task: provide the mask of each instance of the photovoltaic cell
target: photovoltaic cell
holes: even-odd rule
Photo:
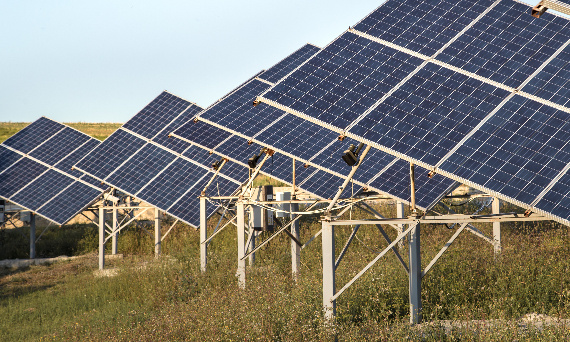
[[[179,115],[191,105],[191,103],[167,92],[163,92],[143,109],[134,117],[122,126],[125,128],[143,136],[148,139],[152,139],[157,134]]]
[[[116,187],[130,194],[135,194],[155,176],[171,162],[176,158],[174,154],[168,152],[153,144],[147,144],[109,176],[104,180],[110,184],[116,184]]]
[[[42,205],[52,199],[56,195],[73,183],[73,179],[59,172],[52,170],[48,170],[48,171],[22,189],[11,198],[11,200],[31,210],[37,210]]]
[[[500,3],[438,56],[437,59],[476,74],[504,84],[510,87],[517,88],[528,77],[561,46],[570,38],[569,20],[549,14],[548,20],[546,17],[536,18],[528,14],[529,7],[519,2],[505,0]]]
[[[1,145],[0,146],[0,173],[1,173],[22,158],[23,157],[19,154]]]
[[[93,150],[74,167],[97,178],[103,180],[144,145],[145,141],[134,135],[130,134],[122,129],[119,129],[112,134],[101,144],[97,148]]]
[[[58,224],[64,224],[68,221],[84,207],[95,200],[107,187],[87,185],[91,190],[85,192],[86,196],[94,196],[90,198],[79,198],[76,202],[54,204],[49,211],[38,211],[55,198],[75,196],[69,193],[69,186],[85,175],[78,171],[72,171],[70,161],[74,162],[85,155],[88,151],[99,143],[96,139],[90,137],[76,130],[46,118],[42,117],[11,137],[9,143],[10,147],[17,150],[12,152],[4,143],[0,146],[0,196],[14,203],[30,210]]]
[[[570,46],[566,46],[563,51],[559,54],[543,69],[533,78],[529,82],[522,90],[531,94],[563,106],[570,107]]]
[[[75,177],[79,177],[86,176],[85,174],[77,170],[72,169],[75,164],[85,156],[92,150],[100,144],[99,140],[94,139],[90,139],[90,140],[61,160],[55,165],[57,168]]]
[[[567,172],[556,184],[536,205],[536,207],[545,211],[553,214],[563,218],[570,221],[570,174]]]
[[[75,181],[72,185],[67,188],[65,192],[61,193],[55,197],[49,202],[42,206],[37,212],[46,217],[53,217],[54,222],[66,222],[81,212],[101,194],[101,191],[78,181]]]
[[[350,129],[352,133],[434,166],[449,151],[482,120],[509,95],[507,91],[431,63],[414,75],[388,98]]]
[[[570,160],[567,150],[569,109],[551,105],[549,101],[561,106],[568,105],[568,72],[570,31],[568,19],[549,14],[537,19],[529,15],[530,7],[511,0],[454,2],[425,0],[389,0],[363,20],[259,97],[260,100],[360,141],[367,141],[377,148],[417,164],[441,171],[445,175],[530,208],[537,203],[544,208],[564,208],[565,204],[555,205],[555,199],[570,193],[563,180],[565,175],[557,182]],[[396,162],[391,172],[403,174],[408,169]],[[365,75],[351,84],[346,82],[358,74]],[[273,133],[264,132],[257,137],[263,141]],[[377,187],[383,181],[381,177],[375,179]],[[436,182],[435,187],[445,188],[444,184]],[[567,215],[559,216],[568,225]]]
[[[2,144],[13,148],[24,153],[28,153],[43,142],[65,127],[65,126],[47,118],[43,117],[37,120],[6,140]]]
[[[306,44],[298,50],[281,61],[260,75],[258,77],[272,83],[275,83],[292,71],[320,50],[321,49],[311,44]]]
[[[396,84],[402,80],[422,63],[420,59],[386,46],[361,37],[347,31],[314,57],[276,85],[263,95],[264,98],[277,102],[292,109],[341,129],[345,128],[372,106]]]
[[[52,166],[56,164],[66,157],[77,148],[88,141],[93,139],[76,130],[69,127],[65,127],[50,139],[45,142],[33,150],[30,154],[30,156]]]
[[[167,92],[163,92],[83,159],[77,163],[76,168],[105,183],[157,207],[195,227],[199,225],[199,213],[186,212],[182,209],[198,208],[198,198],[205,184],[215,175],[211,170],[211,164],[220,158],[179,139],[168,137],[176,127],[191,119],[202,109],[191,103]],[[221,182],[233,192],[248,176],[247,168],[230,163],[214,183]],[[224,187],[224,195],[230,195]],[[177,211],[171,211],[172,206]],[[188,202],[183,205],[180,201]]]
[[[23,158],[17,162],[11,167],[7,169],[2,173],[0,175],[0,196],[8,199],[16,192],[47,170],[47,167],[39,163],[27,158]]]
[[[434,0],[423,1],[419,0],[389,0],[353,27],[359,31],[429,56],[435,53],[451,40],[455,35],[466,27],[481,13],[494,2],[490,0],[475,1],[471,0],[464,1]]]
[[[570,139],[570,114],[515,95],[506,105],[485,124],[440,167],[445,170],[505,195],[530,204],[548,184],[558,175],[570,160],[570,150],[568,146]]]
[[[179,186],[182,184],[192,186],[197,183],[199,179],[208,175],[203,169],[179,157],[175,162],[170,165],[156,178],[145,186],[141,191],[137,193],[137,197],[144,201],[150,201],[157,207],[163,210],[167,210],[170,206],[186,192],[188,187]]]

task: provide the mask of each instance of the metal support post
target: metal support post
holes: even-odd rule
[[[256,232],[253,228],[253,226],[248,224],[248,230],[250,235],[251,233],[251,240],[249,244],[248,251],[249,255],[248,259],[249,261],[249,266],[253,266],[255,262],[255,252],[251,253],[249,253],[255,249],[256,233]]]
[[[246,283],[246,270],[245,249],[245,213],[243,201],[239,200],[236,204],[237,214],[237,233],[238,255],[238,267],[237,269],[238,285],[240,288],[245,289]]]
[[[493,232],[494,252],[495,256],[496,256],[501,253],[502,249],[501,242],[501,231],[500,222],[493,222]],[[499,199],[495,197],[493,200],[492,205],[492,214],[500,214],[500,203]]]
[[[118,245],[117,242],[118,227],[117,216],[117,208],[113,208],[112,211],[112,221],[113,219],[112,225],[112,229],[113,233],[112,238],[112,253],[113,255],[117,254]]]
[[[30,213],[30,259],[35,259],[36,255],[36,243],[35,245],[36,237],[36,216],[34,213]]]
[[[400,201],[396,201],[396,217],[399,218],[404,218],[404,203]],[[398,229],[398,235],[402,233],[404,230],[404,224],[399,224],[397,225]],[[403,249],[404,245],[404,239],[403,239],[398,242],[398,247],[400,251]]]
[[[207,204],[206,197],[200,197],[200,258],[201,272],[205,272],[207,268],[207,250],[208,244],[205,242],[207,238],[207,213],[206,208]]]
[[[421,282],[422,276],[420,250],[420,225],[418,222],[410,232],[409,245],[409,290],[410,312],[410,324],[417,324],[421,323]]]
[[[155,239],[155,257],[159,257],[159,256],[161,252],[161,230],[159,213],[159,209],[155,207],[155,216],[154,214],[155,222],[155,235],[154,233]]]
[[[294,281],[297,282],[300,269],[300,257],[301,247],[293,240],[291,240],[291,251],[292,273]],[[291,234],[298,240],[300,240],[300,235],[299,220],[294,220],[291,226]],[[293,203],[290,208],[292,212],[299,212],[299,203]],[[289,216],[293,219],[296,217],[293,213]]]
[[[335,275],[335,248],[334,227],[330,221],[330,215],[322,221],[322,247],[323,269],[323,302],[324,316],[326,320],[331,322],[334,320],[336,313],[336,300],[332,299],[336,292]]]
[[[104,269],[105,263],[105,209],[103,208],[99,208],[99,268],[100,270]]]

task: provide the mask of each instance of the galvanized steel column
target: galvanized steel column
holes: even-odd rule
[[[415,227],[410,231],[409,238],[409,290],[410,312],[410,324],[419,324],[421,321],[421,313],[422,309],[421,302],[421,280],[422,276],[420,250],[420,225],[418,222]]]
[[[155,211],[154,219],[155,217],[155,257],[159,256],[161,252],[161,230],[159,213],[159,209],[155,207],[154,213]]]
[[[244,204],[240,199],[236,204],[237,214],[237,233],[238,255],[238,266],[237,270],[238,282],[238,286],[244,290],[246,286],[246,271],[245,248],[245,219]]]
[[[301,248],[292,238],[291,240],[292,272],[293,278],[295,282],[297,281],[300,268],[300,258]],[[300,241],[299,218],[292,223],[291,228],[291,233],[296,239]],[[290,209],[291,207],[291,212],[299,212],[299,203],[292,203]],[[297,216],[294,214],[290,214],[291,219]]]
[[[335,274],[335,249],[334,226],[330,223],[330,216],[322,220],[322,247],[323,269],[323,301],[324,315],[326,320],[333,321],[336,314],[336,301],[331,299],[336,293]]]
[[[112,244],[112,253],[113,255],[117,254],[118,245],[117,238],[118,223],[117,222],[117,208],[115,207],[112,212],[112,221],[113,219],[112,225],[113,229]]]
[[[404,218],[404,203],[400,201],[396,201],[396,217],[399,218]],[[404,224],[399,224],[397,225],[398,229],[398,235],[404,232]],[[403,249],[404,245],[404,239],[401,239],[398,243],[398,247],[401,251]]]
[[[30,213],[30,259],[35,259],[36,255],[36,246],[35,242],[36,238],[36,216],[34,213]]]
[[[205,272],[207,268],[207,243],[205,243],[207,236],[207,222],[206,205],[207,207],[206,197],[200,197],[200,258],[201,272]]]
[[[494,247],[494,251],[495,255],[500,254],[502,249],[501,242],[501,226],[500,222],[493,222],[493,233]],[[500,201],[496,196],[493,200],[492,205],[492,214],[499,214],[500,212]]]
[[[103,208],[99,208],[99,268],[100,270],[104,269],[105,263],[105,209]]]

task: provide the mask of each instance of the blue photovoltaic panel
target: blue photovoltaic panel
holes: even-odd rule
[[[54,170],[48,170],[48,171],[22,189],[12,197],[11,196],[10,200],[31,210],[37,210],[42,205],[50,200],[55,196],[74,182],[72,178]]]
[[[59,169],[75,177],[81,177],[82,175],[86,176],[85,174],[77,170],[73,169],[74,165],[85,156],[92,150],[101,143],[95,139],[91,139],[78,148],[66,157],[58,162],[55,166]]]
[[[9,198],[16,192],[47,170],[47,167],[37,162],[27,158],[23,158],[12,166],[0,174],[0,197]]]
[[[491,11],[475,24],[439,55],[437,59],[468,71],[514,88],[518,87],[528,77],[560,47],[570,38],[570,29],[568,20],[547,13],[540,18],[530,17],[528,5],[510,0],[503,0]]]
[[[49,217],[56,222],[66,222],[80,213],[98,197],[101,193],[101,191],[78,181],[76,181],[63,192],[56,196],[49,202],[41,207],[37,212],[45,217]]]
[[[91,151],[88,155],[75,165],[76,168],[99,179],[104,179],[116,169],[120,165],[133,155],[145,144],[145,141],[134,135],[130,134],[122,129],[118,129],[95,149]]]
[[[178,158],[175,162],[170,165],[156,178],[137,193],[137,197],[145,201],[149,201],[162,210],[166,210],[189,189],[179,185],[184,184],[191,186],[197,183],[201,178],[206,177],[209,179],[212,175],[205,173],[203,169],[188,161]]]
[[[569,193],[563,180],[558,181],[570,161],[567,144],[570,139],[568,122],[570,109],[551,106],[550,101],[558,105],[567,105],[570,93],[568,84],[570,51],[566,45],[570,39],[569,19],[548,14],[538,19],[529,16],[530,6],[508,0],[447,2],[449,1],[389,0],[374,12],[263,94],[259,99],[307,119],[316,119],[318,123],[412,162],[440,171],[446,176],[469,184],[532,209],[537,202],[544,208],[564,208],[565,204],[556,206],[554,199]],[[364,75],[370,75],[346,86],[347,82],[358,69],[367,70]],[[435,58],[421,62],[404,48]],[[388,82],[374,76],[375,69],[390,77]],[[386,87],[369,92],[370,87],[384,83]],[[446,188],[444,181],[435,181],[435,188]],[[273,133],[262,133],[257,138],[263,140]],[[385,54],[380,63],[372,57]],[[402,177],[406,168],[402,164],[399,169]],[[568,224],[567,215],[558,216]],[[523,92],[518,92],[515,87],[523,87]],[[367,39],[366,33],[377,38]]]
[[[147,144],[109,176],[104,181],[111,184],[124,191],[131,194],[135,194],[155,176],[171,162],[176,158],[176,156],[157,146],[152,144]]]
[[[292,71],[311,57],[321,49],[311,44],[307,44],[301,48],[258,76],[260,78],[272,83],[275,83]]]
[[[570,160],[570,150],[568,146],[570,139],[570,114],[516,95],[487,122],[448,159],[440,168],[444,170],[525,203],[531,203],[539,194],[564,168]]]
[[[49,138],[65,127],[64,125],[44,117],[41,118],[27,126],[16,134],[12,136],[2,143],[3,144],[13,148],[24,153],[28,153]]]
[[[373,36],[429,56],[433,55],[455,36],[459,32],[471,23],[475,18],[492,4],[492,0],[482,0],[478,1],[468,0],[457,1],[443,0],[430,0],[426,1],[416,0],[388,0],[375,11],[354,26],[355,29]]]
[[[192,119],[175,130],[176,134],[187,140],[191,141],[209,149],[213,149],[225,140],[229,138],[232,134],[201,121],[194,122]],[[174,139],[179,140],[184,141],[181,139]]]
[[[165,91],[156,98],[144,108],[134,117],[124,124],[123,127],[147,138],[151,139],[191,105],[191,103]]]
[[[189,144],[183,141],[169,137],[169,133],[170,133],[178,127],[189,120],[191,120],[202,108],[192,105],[178,117],[174,120],[167,126],[163,129],[163,133],[156,136],[153,141],[176,153],[183,153],[189,146]]]
[[[1,173],[22,158],[22,155],[19,154],[1,145],[0,146],[0,173]]]
[[[536,207],[570,221],[570,173],[566,172],[551,190],[545,194],[545,195],[536,205]]]
[[[184,217],[185,222],[200,222],[199,215],[200,213],[198,196],[200,196],[202,190],[210,179],[208,177],[204,177],[188,192],[180,198],[172,207],[168,209],[168,212],[177,217]],[[218,194],[222,196],[229,196],[237,189],[236,184],[223,178],[218,177],[210,186],[207,193],[208,196],[217,196]],[[218,209],[211,205],[207,205],[207,216],[209,216]]]
[[[73,203],[66,207],[67,203],[62,203],[58,206],[54,204],[51,211],[43,212],[38,211],[57,197],[74,197],[69,192],[69,186],[85,175],[81,172],[72,170],[71,165],[100,143],[96,140],[76,130],[46,118],[42,117],[14,135],[9,140],[10,148],[0,144],[0,196],[12,202],[35,212],[49,220],[61,225],[73,218],[77,211],[95,200],[107,187],[87,185],[91,190],[86,192],[86,196],[94,196]],[[10,147],[17,150],[11,152]],[[72,216],[67,215],[73,210]],[[51,165],[50,169],[45,165]]]
[[[200,113],[200,117],[215,122],[223,122],[227,128],[236,130],[240,128],[247,131],[249,135],[253,135],[261,130],[266,126],[266,122],[258,122],[253,124],[253,126],[243,126],[242,122],[235,119],[236,114],[242,116],[247,116],[249,111],[254,111],[252,104],[256,97],[264,91],[268,89],[270,85],[254,79],[227,96],[221,101],[209,108],[204,112]],[[186,137],[183,132],[183,129],[179,129],[174,133],[182,137]]]
[[[334,41],[310,60],[268,91],[262,97],[276,102],[341,129],[345,128],[372,106],[395,85],[402,80],[422,63],[420,59],[386,46],[361,37],[348,31]]]
[[[429,64],[414,75],[388,98],[348,131],[354,134],[434,166],[449,151],[482,120],[510,94],[506,91],[434,64]]]
[[[148,105],[76,165],[76,168],[116,188],[163,210],[181,220],[195,227],[199,226],[199,214],[191,212],[183,212],[182,208],[190,208],[189,202],[193,201],[195,206],[199,204],[198,197],[203,189],[201,182],[208,182],[214,174],[211,170],[211,165],[220,158],[179,139],[168,137],[176,127],[191,119],[202,109],[191,103],[167,92],[163,92]],[[248,173],[246,168],[230,163],[217,181],[231,184],[232,191],[236,190],[243,181],[247,179]],[[177,210],[173,211],[169,208],[177,205],[182,199],[188,203],[178,205]],[[147,140],[141,139],[138,135],[144,136]]]
[[[531,94],[563,106],[570,107],[570,46],[566,46],[564,50],[559,54],[543,69],[533,78],[528,83],[522,90]]]
[[[70,127],[66,127],[48,140],[33,150],[30,154],[30,156],[52,166],[56,164],[66,157],[72,152],[88,141],[94,139]]]
[[[87,174],[82,174],[84,175],[80,177],[81,180],[98,188],[103,191],[109,188],[107,186],[99,180],[96,179],[92,177]]]

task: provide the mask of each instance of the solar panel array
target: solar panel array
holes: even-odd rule
[[[173,132],[172,136],[179,138],[246,167],[248,159],[259,152],[261,148],[266,146],[245,139],[228,131],[201,121],[190,120],[180,128]],[[323,199],[333,198],[339,185],[344,181],[340,177],[316,168],[305,168],[303,162],[296,161],[295,166],[295,185],[298,189]],[[260,73],[254,77],[263,77],[264,81],[268,82],[282,78],[313,55],[320,48],[307,44],[269,69]],[[264,165],[260,172],[292,186],[293,158],[280,153],[275,153]],[[212,110],[226,111],[228,107],[236,104],[227,101],[232,101],[230,92],[229,96],[224,97],[208,108],[205,112]],[[346,190],[345,194],[350,198],[351,192],[359,190],[360,186],[355,189],[351,188]],[[251,101],[254,97],[244,98],[244,103],[251,106]],[[259,122],[258,130],[262,130],[265,122]],[[238,90],[253,79],[253,78],[237,88]]]
[[[262,103],[253,108],[251,101],[270,88],[278,78],[287,74],[276,72],[283,64],[289,66],[288,73],[293,65],[300,65],[318,53],[321,49],[308,44],[275,66],[251,79],[198,115],[199,121],[208,123],[230,133],[223,134],[211,128],[212,133],[190,121],[175,131],[174,135],[199,144],[215,151],[227,150],[226,155],[240,153],[234,146],[242,146],[244,138],[252,143],[251,151],[259,150],[259,146],[266,146],[280,152],[288,158],[295,158],[302,165],[312,165],[308,169],[296,167],[298,181],[304,182],[303,175],[315,173],[312,178],[322,180],[316,181],[306,180],[305,187],[318,186],[322,189],[309,191],[331,199],[350,171],[350,167],[343,162],[340,155],[351,144],[358,144],[355,140],[348,138],[341,142],[334,131],[306,121],[277,108],[272,107]],[[363,187],[385,193],[393,197],[406,201],[410,200],[409,181],[409,163],[378,150],[371,150],[354,178],[357,188]],[[428,179],[427,172],[418,172],[416,201],[421,208],[429,208],[454,187],[455,181],[439,175]],[[234,135],[231,143],[222,146],[220,137],[228,137]],[[278,177],[288,177],[291,167],[283,166],[288,173]],[[351,193],[347,190],[345,196]],[[321,181],[326,178],[326,182]]]
[[[75,165],[76,169],[86,173],[102,182],[152,205],[194,227],[199,227],[199,203],[198,198],[205,186],[215,174],[211,167],[218,157],[179,139],[168,138],[168,133],[197,114],[203,108],[165,91],[151,102]],[[208,189],[208,196],[230,196],[249,176],[249,171],[241,165],[229,162]],[[212,214],[217,208],[208,205],[208,215]]]
[[[66,223],[99,198],[106,188],[89,176],[70,168],[73,164],[83,157],[86,153],[100,144],[98,140],[67,126],[46,118],[42,117],[15,134],[0,145],[0,196],[49,220],[61,225]]]
[[[570,190],[568,186],[570,118],[569,96],[570,24],[568,19],[547,13],[539,19],[530,16],[530,6],[511,0],[471,0],[456,2],[445,0],[389,0],[259,97],[260,101],[334,132],[371,145],[380,150],[426,168],[419,175],[430,170],[570,225]]]

